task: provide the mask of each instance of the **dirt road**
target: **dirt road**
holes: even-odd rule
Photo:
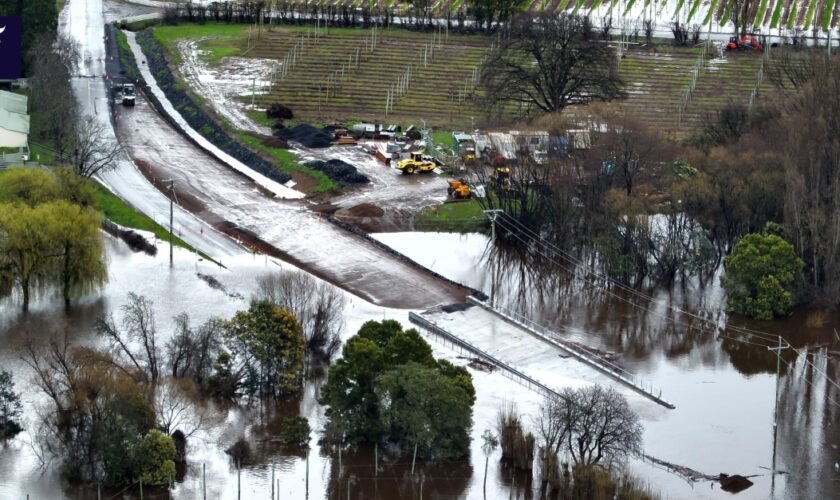
[[[231,234],[249,235],[266,250],[291,261],[316,275],[372,302],[383,306],[414,309],[463,300],[468,291],[438,279],[395,257],[365,240],[333,225],[309,210],[303,202],[270,199],[263,195],[250,180],[236,173],[186,140],[152,109],[141,94],[134,109],[124,109],[117,124],[117,135],[134,160],[144,166],[144,173],[153,180],[175,178],[178,200],[201,219]]]

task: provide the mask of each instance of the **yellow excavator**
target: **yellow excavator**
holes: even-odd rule
[[[470,188],[464,179],[460,179],[456,180],[449,180],[448,182],[449,186],[447,191],[449,196],[454,199],[469,199],[471,196],[471,192]]]
[[[510,182],[510,178],[511,172],[510,168],[504,165],[500,165],[495,167],[493,171],[490,175],[490,179],[497,188],[502,191],[509,191],[511,186]]]
[[[418,152],[416,153],[412,153],[410,158],[402,160],[397,163],[396,168],[404,174],[412,174],[416,171],[423,173],[431,172],[437,167],[436,163],[430,160],[423,159],[423,154]]]

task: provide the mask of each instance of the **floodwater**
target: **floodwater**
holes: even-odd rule
[[[273,468],[281,498],[334,498],[339,490],[345,498],[349,484],[351,498],[420,498],[421,490],[423,498],[480,498],[482,477],[476,472],[485,459],[478,443],[484,429],[493,428],[498,408],[514,400],[524,409],[537,407],[540,398],[497,372],[471,371],[477,391],[471,455],[459,462],[440,465],[418,463],[416,480],[409,476],[410,464],[380,449],[379,473],[374,473],[372,449],[347,450],[342,459],[342,475],[338,473],[337,450],[322,448],[318,442],[324,421],[323,408],[317,404],[318,389],[325,380],[324,369],[312,368],[301,396],[263,405],[224,407],[207,403],[203,427],[188,440],[188,464],[179,470],[171,491],[144,490],[144,498],[201,499],[206,488],[207,498],[269,498]],[[106,235],[106,249],[109,259],[109,281],[104,290],[81,300],[66,314],[58,297],[46,296],[33,301],[29,315],[23,317],[13,299],[0,302],[0,367],[13,372],[17,391],[22,392],[25,431],[0,448],[0,498],[61,499],[79,500],[97,497],[95,489],[64,484],[54,464],[41,464],[38,458],[37,412],[47,401],[33,383],[31,370],[22,360],[28,340],[41,347],[52,336],[66,336],[75,344],[104,347],[104,340],[92,332],[95,319],[113,313],[119,322],[120,309],[130,291],[153,299],[160,341],[165,342],[171,334],[174,316],[186,311],[195,325],[211,317],[230,317],[235,311],[245,309],[255,288],[255,278],[266,272],[292,266],[264,256],[244,255],[227,259],[227,270],[176,247],[174,267],[169,267],[167,246],[161,242],[157,257],[132,253],[120,242]],[[368,320],[396,319],[407,325],[407,311],[381,308],[346,292],[344,340]],[[305,415],[313,429],[311,448],[304,450],[284,447],[276,442],[279,423],[285,415]],[[490,459],[489,498],[506,496],[510,479],[498,470],[498,452]],[[225,450],[242,437],[250,443],[251,454],[239,471]],[[435,354],[463,367],[469,362],[432,341]],[[140,498],[137,488],[124,491],[103,491],[103,498]],[[223,288],[212,288],[196,274],[213,275]]]
[[[838,393],[820,372],[836,380],[837,364],[828,353],[838,347],[821,333],[838,324],[836,316],[825,317],[821,328],[816,320],[797,315],[778,323],[748,325],[781,333],[799,350],[784,353],[780,391],[777,468],[789,473],[773,480],[766,469],[772,465],[775,358],[766,348],[667,327],[659,317],[622,306],[620,300],[597,300],[593,291],[560,320],[584,329],[569,337],[615,351],[626,367],[654,382],[678,408],[670,411],[637,397],[630,400],[644,423],[646,454],[708,474],[735,473],[750,476],[755,485],[737,496],[741,498],[835,498],[838,475],[833,464],[838,461]],[[308,466],[309,499],[346,497],[349,486],[351,498],[421,498],[447,498],[482,498],[484,456],[479,447],[482,430],[494,428],[497,409],[513,401],[529,422],[536,413],[541,397],[499,374],[470,369],[477,389],[471,456],[450,465],[418,464],[418,474],[412,477],[407,459],[395,459],[380,449],[380,471],[374,473],[372,449],[346,450],[339,475],[337,451],[321,447],[318,440],[324,421],[323,408],[317,404],[317,389],[324,381],[324,370],[312,369],[302,396],[271,404],[228,408],[210,406],[204,427],[189,441],[188,464],[176,478],[171,498],[200,498],[205,487],[210,498],[270,498],[272,467],[283,498],[305,498]],[[27,431],[0,449],[0,498],[92,499],[96,492],[64,485],[54,467],[41,468],[31,443],[36,410],[45,400],[31,382],[31,372],[20,359],[28,339],[38,343],[53,335],[66,333],[74,343],[103,345],[91,328],[97,316],[118,312],[130,290],[153,299],[160,333],[168,339],[174,315],[187,310],[194,324],[213,316],[227,317],[246,307],[258,274],[289,265],[261,256],[244,255],[226,262],[226,270],[177,248],[174,268],[169,268],[166,245],[160,245],[157,257],[131,253],[119,242],[106,236],[111,279],[103,292],[84,299],[66,315],[56,297],[43,297],[34,303],[29,317],[22,317],[12,300],[0,303],[0,365],[14,373],[17,389],[23,393]],[[376,236],[445,275],[489,291],[482,269],[486,269],[485,235],[402,233]],[[710,482],[691,483],[650,463],[631,461],[630,470],[666,498],[722,498],[729,495]],[[310,450],[288,449],[274,441],[281,417],[296,414],[307,416],[314,431]],[[489,459],[488,498],[507,498],[512,490],[524,495],[534,494],[538,482],[528,485],[498,464],[498,451]],[[378,307],[349,294],[344,339],[368,319],[394,318],[407,324],[407,312]],[[224,450],[243,437],[251,444],[251,456],[239,470]],[[468,362],[429,336],[436,355],[463,366]],[[196,276],[197,272],[215,276],[225,289],[213,289]],[[593,379],[582,367],[574,367],[583,383]],[[167,492],[144,491],[145,498],[167,498]],[[671,296],[697,299],[697,289]],[[127,491],[124,498],[139,498],[137,491]],[[508,301],[502,286],[496,299]],[[716,287],[710,284],[705,294],[713,296]],[[446,253],[431,251],[442,248],[454,249]],[[670,304],[685,304],[675,297]]]
[[[709,474],[734,473],[750,476],[755,485],[737,496],[741,498],[837,498],[840,493],[840,474],[835,465],[840,459],[840,392],[837,387],[840,345],[835,329],[840,325],[840,315],[836,311],[808,310],[769,323],[728,316],[720,310],[724,298],[716,276],[703,287],[696,283],[643,290],[654,298],[651,302],[617,290],[565,278],[562,271],[545,274],[557,277],[548,281],[535,277],[520,260],[508,257],[497,263],[497,280],[493,283],[486,236],[477,234],[383,233],[375,237],[444,275],[490,294],[494,286],[498,303],[526,313],[543,324],[552,326],[564,338],[618,354],[619,363],[662,389],[663,397],[676,404],[676,410],[662,410],[649,402],[632,404],[645,423],[645,451],[648,455]],[[728,495],[707,483],[697,483],[690,489],[677,477],[641,462],[632,462],[631,469],[656,490],[673,498],[716,498]],[[767,348],[776,343],[778,334],[794,348],[783,351],[780,368],[777,469],[789,473],[771,478],[776,358]],[[746,335],[739,327],[765,332],[770,335]],[[691,311],[704,321],[675,311]],[[716,334],[713,325],[726,326],[726,330]]]

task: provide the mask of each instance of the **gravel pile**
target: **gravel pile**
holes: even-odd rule
[[[369,182],[369,178],[358,172],[357,168],[341,160],[334,159],[326,161],[322,161],[318,160],[305,163],[304,165],[310,168],[323,172],[331,179],[344,185],[357,184],[363,184]]]

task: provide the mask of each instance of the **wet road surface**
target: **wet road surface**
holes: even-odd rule
[[[250,180],[238,175],[196,147],[174,131],[140,94],[135,108],[123,110],[117,123],[117,134],[133,159],[152,168],[148,175],[158,179],[177,178],[176,191],[182,203],[186,204],[202,219],[218,227],[235,227],[255,235],[262,241],[281,251],[301,267],[379,305],[414,309],[463,300],[467,291],[441,281],[397,259],[363,239],[333,225],[307,209],[303,202],[271,199],[262,194]]]

